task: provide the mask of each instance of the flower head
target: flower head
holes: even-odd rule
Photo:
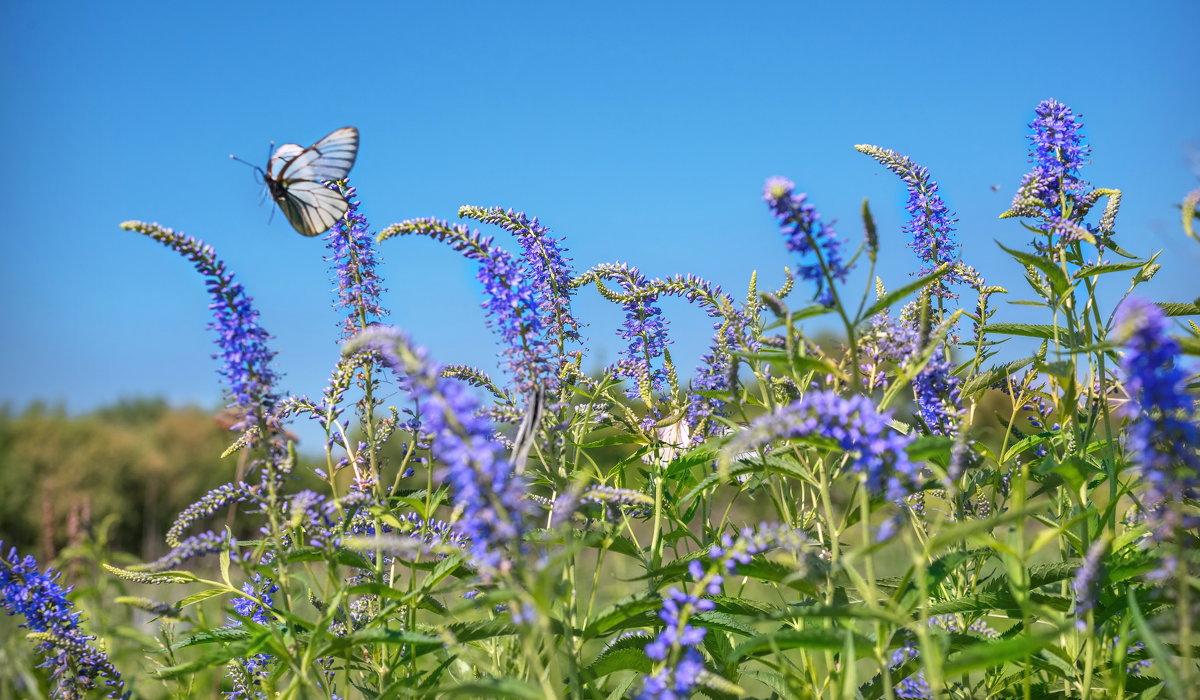
[[[0,603],[9,615],[21,615],[25,620],[20,626],[30,630],[38,641],[37,651],[45,659],[40,666],[49,668],[54,685],[51,693],[54,698],[83,698],[88,691],[99,688],[98,681],[104,679],[103,684],[110,689],[109,697],[121,697],[124,684],[120,674],[104,653],[92,645],[93,636],[84,634],[80,626],[81,615],[67,598],[72,588],[62,586],[58,581],[61,574],[50,567],[41,572],[32,556],[20,557],[14,548],[5,556],[0,556]]]
[[[1012,204],[1011,215],[1042,219],[1040,227],[1046,236],[1046,241],[1034,241],[1035,247],[1042,250],[1085,238],[1091,234],[1081,221],[1094,201],[1088,195],[1090,185],[1078,177],[1078,172],[1091,150],[1081,139],[1079,116],[1065,105],[1052,99],[1041,102],[1035,109],[1035,119],[1027,126],[1031,127],[1029,157],[1034,168],[1024,176]]]
[[[406,388],[422,407],[423,429],[433,436],[432,455],[445,466],[440,476],[451,484],[456,506],[462,510],[462,519],[453,526],[470,540],[470,552],[482,566],[499,568],[508,565],[505,548],[519,542],[525,529],[524,517],[530,506],[524,497],[526,486],[505,457],[503,446],[494,439],[495,433],[490,421],[480,415],[478,401],[464,384],[442,377],[438,366],[427,358],[424,349],[415,346],[396,328],[375,326],[361,333],[346,346],[345,353],[374,350],[405,380]]]
[[[330,229],[324,239],[330,254],[324,259],[332,264],[331,270],[336,284],[336,299],[333,307],[348,313],[342,322],[342,340],[347,338],[390,313],[380,304],[380,295],[383,289],[375,268],[378,262],[374,244],[374,236],[370,231],[366,217],[358,211],[359,203],[356,198],[356,189],[344,181],[328,185],[348,201],[347,213]]]
[[[213,320],[208,327],[217,333],[216,343],[221,351],[212,357],[221,360],[220,374],[225,380],[232,403],[242,414],[243,419],[232,427],[237,431],[256,426],[260,415],[268,415],[278,399],[274,387],[277,377],[270,365],[275,353],[268,348],[269,335],[258,323],[258,312],[253,308],[252,300],[211,247],[196,239],[155,224],[130,221],[122,224],[122,228],[146,235],[183,255],[206,279],[206,286],[212,301]]]
[[[687,620],[695,614],[711,611],[716,606],[711,600],[690,595],[672,587],[663,599],[663,605],[658,614],[664,625],[660,634],[645,647],[646,654],[657,663],[657,670],[646,679],[638,700],[671,700],[690,697],[705,669],[702,657],[698,649],[708,630],[691,626]]]
[[[815,391],[773,413],[765,414],[756,418],[742,431],[729,441],[723,450],[728,455],[737,455],[783,438],[816,437],[831,440],[842,450],[851,456],[849,469],[863,476],[867,487],[873,493],[884,493],[894,502],[909,494],[919,468],[908,460],[905,448],[916,436],[895,434],[888,429],[891,411],[877,412],[869,397],[859,395],[842,397],[831,391]]]
[[[797,253],[805,260],[811,252],[817,261],[800,263],[798,270],[801,277],[816,282],[816,300],[826,306],[833,306],[833,291],[829,285],[834,280],[844,282],[851,268],[842,259],[841,247],[842,243],[831,223],[823,222],[814,205],[807,202],[807,194],[795,192],[795,184],[783,177],[772,177],[766,181],[763,197],[777,220],[788,251]]]
[[[1115,319],[1116,333],[1127,349],[1122,364],[1126,387],[1131,399],[1123,408],[1124,415],[1131,421],[1127,430],[1127,444],[1142,472],[1146,483],[1145,505],[1155,539],[1167,539],[1178,531],[1200,526],[1200,518],[1184,514],[1178,506],[1186,501],[1200,498],[1200,428],[1197,421],[1194,399],[1184,389],[1186,375],[1179,365],[1180,351],[1178,343],[1167,334],[1167,320],[1162,310],[1156,304],[1131,296],[1118,308]]]
[[[918,165],[908,157],[891,150],[863,144],[854,146],[857,150],[875,159],[901,178],[907,188],[909,197],[905,207],[911,216],[904,229],[911,237],[909,245],[923,262],[918,274],[928,275],[944,263],[951,263],[957,260],[959,246],[953,235],[956,219],[941,197],[938,184],[929,177],[928,169]],[[931,291],[936,296],[951,298],[955,296],[947,287],[947,282],[968,283],[962,274],[952,266],[950,271],[934,285]]]

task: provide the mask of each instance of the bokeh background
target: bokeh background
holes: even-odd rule
[[[271,141],[310,144],[336,127],[355,124],[363,137],[352,179],[374,228],[419,215],[453,219],[459,204],[498,205],[527,211],[565,236],[578,270],[614,259],[637,265],[649,276],[694,272],[740,295],[754,269],[763,288],[778,287],[788,258],[760,195],[765,177],[787,175],[856,246],[862,234],[860,202],[869,197],[884,241],[880,277],[897,287],[916,266],[902,236],[904,189],[898,178],[852,148],[858,142],[896,149],[928,167],[958,219],[964,259],[1022,298],[1021,270],[1002,262],[993,238],[1020,248],[1031,238],[1015,221],[997,221],[1027,168],[1025,133],[1037,102],[1053,97],[1081,112],[1094,155],[1082,175],[1096,185],[1124,190],[1117,240],[1139,254],[1164,249],[1164,269],[1144,290],[1155,299],[1187,301],[1199,294],[1200,247],[1183,239],[1177,205],[1200,174],[1200,91],[1195,90],[1200,3],[1061,2],[1038,10],[1000,3],[928,2],[916,14],[907,3],[484,3],[92,3],[4,3],[0,10],[1,127],[7,136],[0,257],[5,340],[0,346],[0,481],[5,487],[0,537],[29,538],[46,518],[59,522],[62,538],[80,501],[58,486],[48,515],[31,482],[69,463],[71,488],[105,488],[162,509],[184,492],[227,481],[233,468],[214,459],[222,434],[210,417],[221,405],[203,285],[184,260],[151,241],[117,228],[127,218],[157,221],[213,243],[252,295],[274,343],[287,392],[319,394],[337,355],[337,326],[322,242],[298,236],[261,196],[253,171],[227,156],[265,163]],[[382,247],[390,316],[442,361],[496,367],[471,264],[432,241],[398,238]],[[590,369],[616,359],[620,311],[585,289],[575,305],[587,325]],[[679,366],[694,366],[708,340],[708,320],[685,304],[667,303]],[[133,457],[114,458],[104,445],[125,439]],[[1021,306],[1001,308],[1005,320],[1022,320]],[[127,522],[130,539],[156,534]],[[160,492],[145,485],[162,469]],[[314,451],[314,433],[295,428]]]

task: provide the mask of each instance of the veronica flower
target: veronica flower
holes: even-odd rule
[[[909,245],[923,262],[918,274],[928,275],[943,264],[955,262],[958,256],[958,244],[953,235],[956,220],[939,193],[939,185],[929,177],[927,168],[918,165],[909,158],[894,151],[870,145],[862,144],[854,146],[857,150],[875,159],[901,178],[907,187],[908,197],[906,208],[911,217],[903,229],[911,236]],[[947,282],[968,283],[961,271],[954,267],[933,286],[930,293],[943,298],[953,298],[957,296],[948,290]]]
[[[383,289],[375,268],[378,262],[374,242],[366,217],[358,211],[359,203],[356,199],[356,189],[343,181],[328,185],[348,201],[347,213],[330,229],[324,239],[330,254],[324,259],[332,265],[337,297],[333,307],[349,313],[342,323],[342,338],[347,339],[360,330],[390,313],[380,305],[380,295]]]
[[[897,321],[885,311],[873,317],[871,329],[864,335],[860,344],[861,368],[870,389],[886,387],[891,382],[883,363],[890,362],[902,365],[920,360],[927,347],[922,337],[918,315],[922,302],[906,305]],[[954,368],[944,344],[940,344],[932,349],[929,359],[921,370],[911,381],[918,414],[931,433],[939,435],[953,435],[957,433],[962,410],[960,398],[961,379],[953,373]]]
[[[168,553],[156,561],[139,566],[129,567],[133,571],[159,572],[178,568],[185,562],[198,557],[213,553],[231,550],[233,546],[228,534],[206,531],[184,539]]]
[[[1181,347],[1167,333],[1167,322],[1164,312],[1156,304],[1131,296],[1116,310],[1115,323],[1117,337],[1125,343],[1126,353],[1122,363],[1126,388],[1132,400],[1123,407],[1123,414],[1131,421],[1127,429],[1127,444],[1142,472],[1147,488],[1144,498],[1145,509],[1155,540],[1161,541],[1185,530],[1200,526],[1200,517],[1185,515],[1179,508],[1180,504],[1200,497],[1200,432],[1193,397],[1185,391],[1186,374],[1179,365]]]
[[[805,394],[802,398],[775,412],[756,417],[748,426],[730,440],[723,450],[728,455],[737,455],[785,438],[822,437],[836,442],[839,448],[850,456],[849,469],[862,476],[869,491],[874,494],[884,493],[893,501],[901,500],[912,489],[918,470],[917,466],[910,462],[905,449],[916,437],[894,433],[888,427],[891,411],[877,412],[869,397],[858,395],[844,398],[831,391],[817,391]]]
[[[1054,100],[1046,100],[1037,105],[1035,120],[1028,125],[1034,132],[1027,137],[1030,141],[1029,158],[1034,167],[1024,177],[1007,215],[1041,218],[1041,228],[1047,237],[1047,242],[1034,241],[1034,246],[1040,249],[1078,240],[1091,235],[1081,221],[1093,202],[1088,196],[1090,185],[1078,177],[1078,172],[1090,152],[1090,147],[1082,142],[1079,118],[1069,107]]]
[[[833,306],[833,290],[825,283],[835,280],[844,282],[851,268],[842,261],[841,242],[831,223],[823,222],[815,207],[807,201],[807,194],[795,194],[795,184],[783,177],[772,177],[767,180],[763,197],[777,220],[788,251],[797,253],[805,260],[811,252],[817,261],[801,263],[798,268],[801,278],[816,282],[816,300],[826,306]]]
[[[722,534],[719,544],[711,546],[708,556],[729,574],[735,573],[739,565],[749,564],[754,556],[776,549],[782,549],[798,557],[808,541],[802,530],[785,525],[764,523],[755,528],[747,526],[742,528],[736,537],[728,533]],[[697,572],[693,570],[693,576],[697,577]],[[711,595],[719,592],[710,590]]]
[[[569,342],[580,340],[579,324],[571,312],[571,298],[575,292],[569,258],[564,255],[563,237],[556,238],[550,235],[550,229],[539,222],[537,218],[530,219],[525,213],[498,207],[487,209],[479,207],[464,206],[459,209],[459,216],[497,225],[515,235],[522,249],[523,262],[531,275],[543,326],[557,336],[560,354]]]
[[[671,700],[690,697],[705,669],[702,657],[698,649],[706,634],[707,629],[690,626],[687,621],[693,614],[711,611],[715,606],[714,601],[687,594],[673,587],[667,591],[659,616],[663,623],[663,628],[660,634],[644,648],[647,656],[658,663],[656,672],[646,678],[642,691],[638,696],[639,700]]]
[[[478,263],[477,278],[483,285],[486,299],[482,306],[487,311],[487,324],[499,333],[504,347],[502,351],[520,393],[526,396],[531,395],[536,387],[544,387],[551,383],[552,373],[548,359],[550,355],[544,336],[544,329],[533,281],[529,272],[508,253],[494,244],[492,239],[470,231],[466,227],[428,218],[410,220],[390,226],[379,234],[379,241],[398,235],[421,235],[449,244],[451,248]]]
[[[198,240],[152,223],[129,221],[121,224],[121,228],[144,234],[183,255],[206,279],[206,287],[212,300],[210,304],[214,318],[208,327],[217,333],[216,343],[221,351],[212,357],[222,360],[219,373],[224,379],[234,406],[240,410],[243,417],[232,429],[243,430],[257,425],[259,415],[269,414],[277,399],[274,387],[277,377],[270,365],[275,353],[269,349],[267,341],[272,337],[258,325],[258,312],[253,308],[251,299],[211,247]]]
[[[228,676],[232,679],[233,690],[224,694],[230,699],[267,698],[266,694],[261,690],[262,683],[270,673],[270,667],[275,658],[271,655],[259,653],[246,658],[235,659],[227,666]],[[237,597],[232,600],[234,612],[261,625],[270,625],[274,623],[274,615],[269,611],[273,603],[273,594],[278,591],[278,586],[269,579],[265,579],[258,573],[254,573],[249,581],[243,582],[242,591],[251,597]],[[240,625],[241,621],[230,617],[230,622],[235,625]]]
[[[109,689],[109,697],[122,697],[123,680],[104,652],[91,645],[94,636],[84,634],[80,627],[81,615],[67,598],[72,589],[59,584],[60,572],[48,567],[43,574],[33,556],[20,557],[14,548],[6,556],[0,557],[0,603],[9,615],[22,615],[25,621],[18,626],[29,629],[37,643],[37,652],[45,659],[38,667],[49,668],[53,686],[51,693],[54,698],[82,698],[90,691],[102,687],[97,683],[103,678],[103,685]]]
[[[502,568],[508,565],[504,549],[519,542],[525,529],[524,518],[529,506],[524,497],[526,486],[505,458],[503,446],[494,440],[495,431],[490,422],[479,415],[479,404],[468,388],[457,382],[441,377],[439,367],[427,358],[423,349],[415,347],[398,329],[376,326],[359,334],[346,348],[347,354],[369,349],[380,353],[386,363],[405,379],[408,390],[421,405],[424,430],[433,435],[432,454],[446,466],[440,475],[451,485],[456,507],[462,509],[462,518],[454,526],[470,539],[471,554],[485,567]]]
[[[730,389],[736,380],[734,362],[731,351],[738,349],[743,342],[752,351],[758,349],[759,344],[745,337],[749,320],[744,313],[732,312],[714,324],[715,335],[708,351],[703,355],[692,380],[685,416],[693,441],[698,443],[711,434],[715,426],[711,416],[724,415],[726,402],[719,398],[703,396],[698,391],[724,391]]]

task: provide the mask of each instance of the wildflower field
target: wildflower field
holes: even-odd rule
[[[694,275],[649,279],[636,268],[636,251],[611,251],[617,261],[576,270],[565,241],[536,217],[500,207],[462,206],[457,219],[419,218],[374,229],[360,212],[356,192],[346,179],[323,183],[348,209],[322,238],[342,323],[327,385],[307,395],[282,393],[270,340],[249,295],[211,246],[153,222],[120,224],[186,258],[211,297],[217,363],[233,419],[224,460],[229,480],[178,513],[164,537],[170,553],[153,562],[130,561],[92,540],[64,553],[57,569],[4,545],[0,576],[6,621],[0,691],[4,697],[457,698],[1200,698],[1200,417],[1197,413],[1200,298],[1147,299],[1137,289],[1169,261],[1121,232],[1121,183],[1089,183],[1081,119],[1068,106],[1049,99],[1036,106],[1028,130],[1029,173],[1012,184],[1011,235],[1001,241],[964,240],[932,174],[910,157],[876,145],[855,145],[909,192],[904,231],[877,230],[867,203],[836,230],[820,207],[784,176],[765,179],[763,216],[776,219],[784,251],[759,271],[784,285],[765,289],[748,269],[746,289],[724,290]],[[403,308],[385,309],[375,263],[416,235],[436,240],[474,264],[488,324],[479,342],[494,342],[505,370],[490,374],[426,352],[403,328]],[[712,321],[711,345],[697,368],[676,365],[661,301],[681,297]],[[573,299],[596,294],[624,311],[620,328],[602,328],[573,312]],[[583,328],[621,338],[620,358],[596,372]],[[1179,245],[1197,245],[1198,190],[1179,194]],[[883,239],[892,256],[911,248],[911,276],[884,280],[874,274]],[[319,459],[298,452],[288,426],[317,423],[326,438]],[[1024,271],[1025,288],[989,285],[989,270],[1008,265]],[[813,329],[833,323],[840,337],[819,342]],[[319,387],[324,378],[290,378]]]

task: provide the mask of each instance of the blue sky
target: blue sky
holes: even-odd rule
[[[263,203],[251,170],[228,160],[228,154],[265,162],[269,141],[311,143],[339,125],[359,126],[363,144],[352,178],[374,228],[416,216],[453,218],[459,204],[500,205],[525,210],[564,235],[578,269],[611,260],[630,261],[651,277],[692,271],[741,296],[752,269],[765,289],[777,286],[788,258],[760,197],[765,177],[785,174],[856,244],[860,201],[869,196],[883,236],[882,277],[895,287],[916,265],[901,236],[903,189],[897,178],[852,148],[858,142],[893,148],[927,166],[959,219],[965,259],[1017,298],[1026,298],[1017,266],[1002,259],[992,239],[1021,247],[1029,238],[1015,221],[996,221],[1026,169],[1025,129],[1039,100],[1054,97],[1081,112],[1094,153],[1084,178],[1126,192],[1117,234],[1124,248],[1143,254],[1166,248],[1165,268],[1145,290],[1157,299],[1186,300],[1199,294],[1200,247],[1183,239],[1174,205],[1199,182],[1200,96],[1194,85],[1200,3],[1148,3],[1061,3],[1022,15],[1000,4],[951,2],[830,4],[694,2],[353,4],[159,3],[4,3],[0,60],[4,103],[0,123],[9,137],[0,256],[7,342],[0,344],[1,401],[18,407],[40,397],[80,411],[124,396],[153,395],[214,406],[219,399],[203,285],[182,258],[116,226],[126,219],[155,220],[212,243],[250,291],[275,342],[287,391],[318,394],[337,355],[337,328],[321,241],[301,238]],[[434,242],[403,238],[381,246],[391,319],[445,361],[494,366],[471,265]],[[615,358],[620,313],[587,289],[576,302],[593,349],[589,367]],[[691,367],[708,341],[708,321],[683,304],[667,304],[679,362]],[[1020,306],[1001,311],[1020,319]]]

